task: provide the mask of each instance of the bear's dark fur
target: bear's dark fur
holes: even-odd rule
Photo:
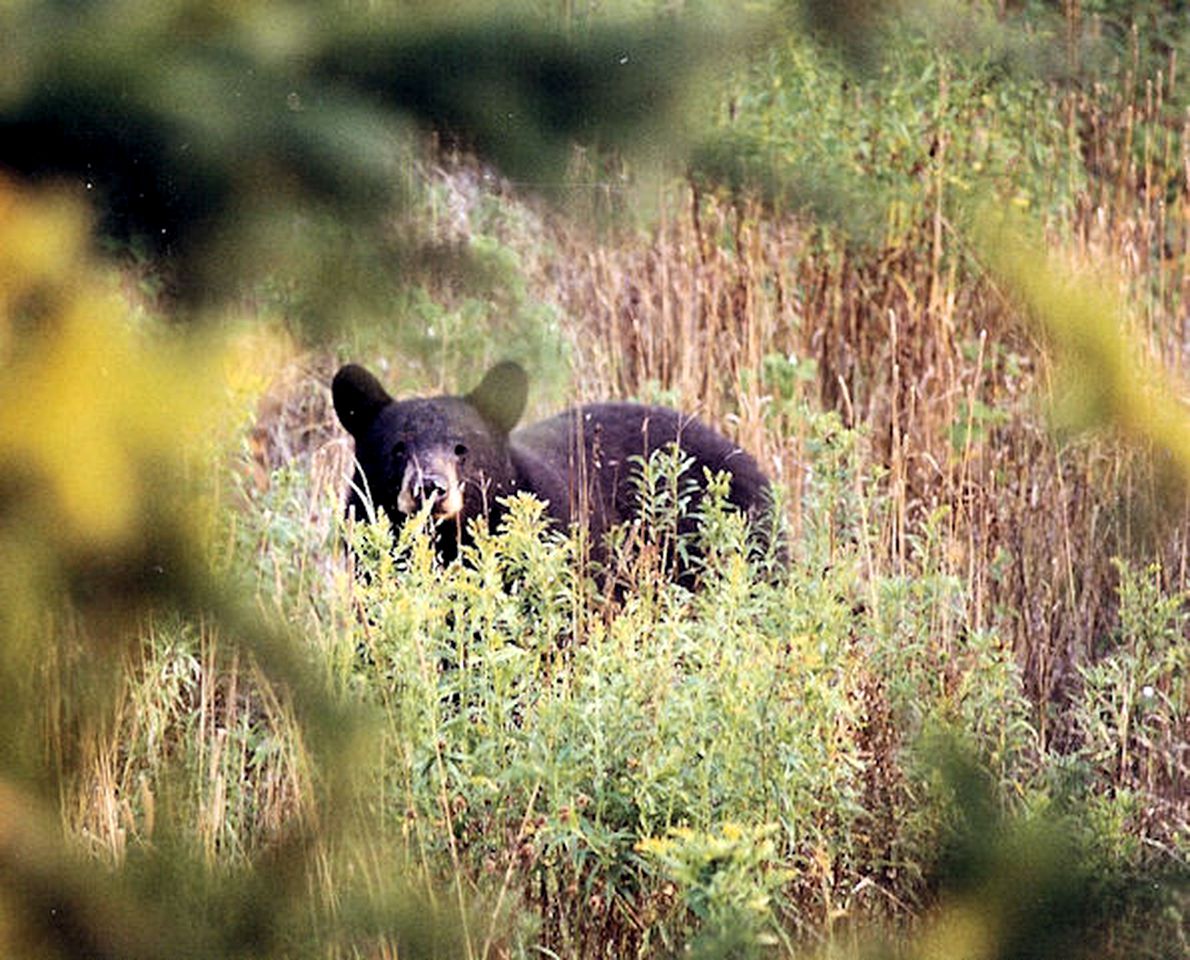
[[[638,492],[632,480],[640,458],[675,442],[694,463],[687,475],[697,486],[688,510],[697,511],[705,468],[732,473],[728,501],[751,518],[760,543],[767,542],[763,528],[769,528],[770,483],[750,455],[692,416],[668,408],[630,403],[599,403],[573,408],[547,420],[514,430],[527,402],[528,378],[516,363],[496,364],[470,394],[394,401],[370,372],[355,364],[342,367],[333,379],[333,405],[342,424],[354,438],[357,465],[347,511],[363,519],[369,501],[385,512],[397,527],[428,500],[433,500],[440,554],[446,562],[454,558],[471,518],[486,516],[494,529],[503,511],[502,499],[524,490],[546,502],[548,514],[563,528],[584,523],[597,558],[607,530],[638,515]],[[683,529],[693,529],[696,520],[690,518]]]

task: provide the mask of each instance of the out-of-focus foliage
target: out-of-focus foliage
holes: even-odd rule
[[[0,57],[7,69],[0,91],[0,167],[43,181],[59,177],[98,196],[108,213],[104,229],[171,256],[175,292],[193,303],[233,292],[239,282],[281,272],[330,289],[320,309],[329,314],[336,300],[389,289],[403,258],[416,251],[415,238],[390,235],[378,214],[399,202],[415,126],[433,129],[482,154],[517,178],[543,183],[559,180],[575,140],[630,152],[647,126],[654,151],[668,148],[684,127],[668,123],[688,93],[698,88],[696,68],[708,51],[710,29],[688,21],[594,26],[577,33],[511,12],[488,12],[434,19],[400,6],[387,10],[342,3],[214,5],[196,0],[149,3],[103,1],[81,4],[26,3],[0,12]],[[724,53],[732,41],[721,27],[714,34],[717,52]]]
[[[897,4],[860,33],[867,50],[862,69],[797,33],[784,34],[737,76],[716,136],[706,138],[694,152],[694,173],[737,190],[758,191],[781,209],[808,209],[825,222],[840,224],[851,242],[894,249],[939,206],[948,209],[991,192],[999,201],[1048,214],[1068,206],[1083,182],[1084,172],[1071,154],[1065,119],[1049,83],[1066,67],[1059,24],[1045,21],[1025,32],[1016,21],[997,19],[991,5],[923,2]]]
[[[913,228],[941,208],[953,218],[957,209],[988,197],[1049,219],[1070,210],[1091,172],[1072,141],[1069,120],[1076,90],[1090,103],[1118,98],[1115,108],[1148,97],[1142,77],[1164,76],[1159,123],[1138,130],[1127,146],[1139,154],[1144,143],[1180,136],[1188,83],[1180,64],[1190,43],[1190,22],[1169,4],[1113,4],[1112,27],[1086,3],[1079,17],[1034,9],[1026,15],[1014,5],[922,0],[887,4],[792,4],[804,19],[841,43],[845,57],[795,31],[778,34],[731,84],[716,133],[699,141],[692,155],[693,172],[711,184],[763,195],[779,209],[807,209],[825,223],[841,225],[850,242],[896,248]],[[1177,189],[1182,170],[1154,148],[1144,155],[1148,176]],[[1161,41],[1150,28],[1134,33],[1129,25],[1148,16],[1130,7],[1166,7]]]
[[[1096,889],[1071,824],[1047,813],[1006,816],[1003,798],[970,753],[953,740],[943,737],[932,743],[927,750],[940,793],[949,798],[953,820],[945,836],[935,878],[941,889],[941,907],[909,954],[927,960],[960,957],[1012,960],[1021,957],[1095,957],[1099,949],[1094,932],[1107,905]]]
[[[1190,483],[1190,413],[1178,390],[1161,368],[1137,346],[1137,337],[1129,334],[1125,307],[1096,278],[1062,269],[1038,239],[1029,237],[1020,220],[987,212],[976,230],[983,257],[1053,345],[1058,362],[1057,412],[1060,425],[1073,429],[1114,428],[1134,442],[1149,445],[1166,458],[1183,483]]]
[[[159,484],[180,471],[184,458],[198,453],[211,430],[235,425],[217,377],[221,353],[204,342],[185,344],[142,336],[112,278],[101,278],[90,263],[88,222],[76,203],[62,197],[37,203],[7,180],[0,185],[0,335],[3,339],[4,378],[0,386],[0,433],[5,437],[0,469],[7,478],[9,503],[20,502],[22,512],[53,520],[45,528],[65,550],[105,552],[123,549],[141,530],[154,498],[148,488],[154,469]]]
[[[189,485],[183,482],[187,459],[202,449],[202,436],[228,417],[217,380],[218,356],[140,335],[111,278],[99,273],[90,257],[88,223],[78,204],[62,197],[36,199],[6,180],[0,182],[0,364],[4,373],[0,394],[0,531],[6,561],[0,568],[4,583],[5,685],[26,692],[42,634],[57,599],[68,589],[92,594],[106,617],[125,605],[134,610],[147,597],[187,576],[185,555],[172,557],[171,570],[160,566],[171,545],[188,541],[196,531]],[[22,696],[4,696],[0,709],[4,714],[5,770],[24,771],[37,760],[36,740],[29,729],[29,701]],[[179,430],[198,443],[178,444]]]
[[[276,355],[256,338],[204,334],[170,338],[128,305],[89,249],[88,219],[74,200],[33,194],[0,180],[0,549],[0,784],[0,949],[13,956],[129,958],[241,956],[243,951],[321,956],[333,944],[390,935],[419,956],[452,955],[449,920],[415,904],[399,874],[339,892],[334,908],[306,895],[314,862],[326,862],[330,842],[347,843],[350,834],[339,812],[349,809],[354,739],[361,729],[351,711],[332,699],[305,656],[252,614],[210,567],[213,466],[247,412],[239,387],[260,378],[254,363]],[[152,844],[134,845],[115,874],[81,853],[52,815],[136,672],[140,625],[172,611],[223,632],[227,657],[249,656],[301,728],[303,744],[326,781],[312,780],[307,815],[293,819],[258,856],[212,873],[171,803],[169,776],[140,798],[148,806]]]

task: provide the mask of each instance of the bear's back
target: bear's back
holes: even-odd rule
[[[596,539],[611,526],[634,518],[639,507],[633,476],[639,473],[641,460],[674,441],[694,462],[686,476],[695,481],[701,493],[704,466],[714,473],[726,470],[732,474],[729,501],[756,519],[769,500],[769,483],[753,457],[693,416],[669,408],[639,404],[611,402],[584,405],[512,432],[509,451],[518,476],[517,486],[549,502],[551,514],[565,525],[578,521],[586,524]]]

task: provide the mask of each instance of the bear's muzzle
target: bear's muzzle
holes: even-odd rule
[[[463,494],[455,458],[445,454],[432,453],[412,460],[406,466],[397,500],[397,507],[403,514],[410,515],[417,513],[428,504],[432,505],[432,515],[436,520],[455,518],[463,508]]]

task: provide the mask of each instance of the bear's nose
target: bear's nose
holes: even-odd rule
[[[431,475],[424,475],[416,488],[416,495],[421,503],[431,503],[446,495],[448,488],[445,479]]]
[[[455,475],[453,462],[440,463],[432,456],[428,456],[406,466],[397,499],[397,507],[400,512],[409,515],[417,512],[424,507],[430,506],[436,518],[452,516],[458,513],[462,507],[461,484]]]

